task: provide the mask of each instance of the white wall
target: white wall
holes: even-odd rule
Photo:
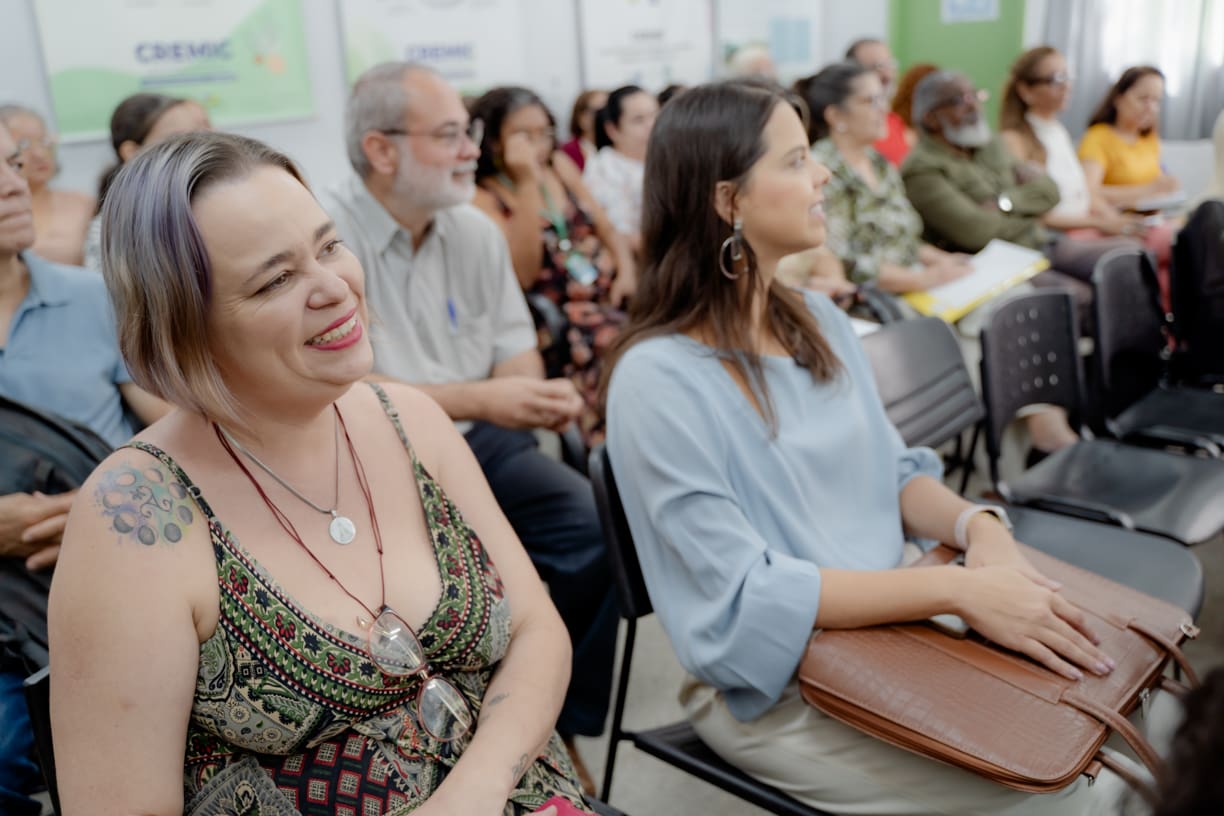
[[[316,114],[308,120],[232,128],[236,131],[266,141],[286,152],[303,166],[314,186],[327,186],[342,178],[347,169],[343,141],[343,114],[347,94],[337,5],[344,0],[302,0]],[[839,57],[848,41],[863,35],[887,35],[887,0],[714,0],[718,39],[730,42],[767,41],[770,16],[807,18],[811,38],[809,71]],[[507,77],[505,81],[527,85],[541,94],[564,125],[573,99],[582,88],[574,0],[521,0],[526,21],[527,77]],[[42,67],[32,0],[0,0],[0,103],[13,101],[46,113],[52,108]],[[98,176],[112,160],[111,146],[103,140],[62,145],[60,159],[63,171],[55,184],[69,188],[94,190]],[[788,80],[802,72],[797,67],[782,78]],[[720,41],[715,52],[720,57],[724,49]]]

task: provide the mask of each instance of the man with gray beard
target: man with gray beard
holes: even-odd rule
[[[920,129],[920,138],[901,167],[908,197],[924,221],[924,240],[950,251],[976,252],[996,238],[1045,252],[1054,271],[1043,272],[1033,280],[1036,285],[1060,285],[1073,290],[1085,319],[1092,292],[1089,283],[1095,262],[1112,248],[1135,245],[1126,239],[1077,240],[1042,225],[1043,216],[1059,202],[1058,185],[1038,166],[1017,161],[992,132],[982,114],[980,93],[963,74],[940,70],[922,79],[914,91],[913,121]]]
[[[573,736],[599,736],[608,712],[618,616],[601,530],[590,483],[575,471],[539,452],[533,429],[563,429],[583,410],[583,400],[569,379],[546,379],[533,323],[500,228],[470,203],[483,132],[480,121],[471,121],[458,92],[430,68],[412,63],[386,63],[370,69],[355,82],[346,114],[347,153],[355,174],[320,201],[335,221],[338,233],[361,261],[372,322],[375,378],[407,382],[434,398],[463,432],[498,502],[549,589],[573,643],[573,666],[568,695],[556,726],[573,753]],[[585,770],[575,755],[580,778]]]

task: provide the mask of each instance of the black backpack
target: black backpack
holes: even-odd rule
[[[1193,385],[1224,385],[1224,201],[1210,199],[1199,205],[1178,234],[1173,249],[1171,289],[1173,333],[1177,341],[1174,372],[1177,379]]]
[[[80,486],[95,468],[112,451],[112,447],[87,427],[0,396],[0,495],[38,491],[50,495],[66,492]],[[29,572],[20,558],[0,558],[0,663],[23,665],[32,671],[47,664],[47,599],[52,571]]]

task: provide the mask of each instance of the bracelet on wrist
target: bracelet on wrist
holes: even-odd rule
[[[954,528],[954,540],[956,547],[962,551],[967,551],[969,547],[968,534],[968,528],[973,518],[982,513],[987,513],[994,516],[1010,534],[1013,528],[1004,508],[992,505],[978,505],[970,506],[961,511],[956,520]]]

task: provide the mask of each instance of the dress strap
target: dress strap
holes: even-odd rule
[[[215,516],[210,506],[203,496],[199,487],[195,485],[187,474],[170,455],[160,448],[147,442],[137,440],[133,440],[119,447],[139,450],[157,459],[170,470],[175,479],[180,483],[193,500],[209,522],[215,522]]]
[[[373,382],[367,382],[369,386],[377,397],[384,411],[394,427],[403,445],[410,456],[414,467],[423,467],[419,461],[414,449],[403,428],[397,408],[380,384]]]

